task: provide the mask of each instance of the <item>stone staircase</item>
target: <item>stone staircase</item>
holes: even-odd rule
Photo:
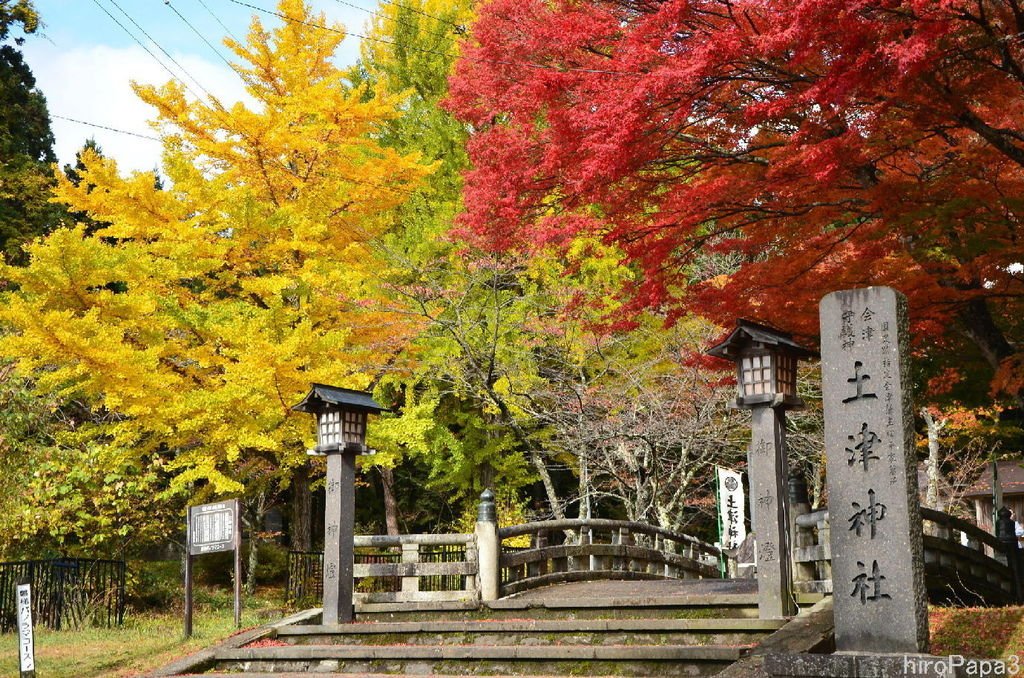
[[[340,626],[320,626],[316,617],[297,623],[278,625],[267,634],[241,646],[217,648],[203,667],[208,671],[282,675],[291,672],[330,674],[469,675],[644,675],[685,676],[715,675],[748,653],[755,645],[782,626],[782,621],[758,620],[755,595],[748,592],[650,596],[587,597],[582,589],[559,592],[567,597],[530,597],[502,599],[479,609],[456,604],[370,604],[357,607],[357,623]],[[810,604],[821,596],[803,596],[801,603]]]

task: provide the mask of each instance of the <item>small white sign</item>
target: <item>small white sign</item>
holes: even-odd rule
[[[742,474],[738,472],[721,467],[716,467],[718,486],[718,502],[722,544],[725,549],[736,549],[746,539],[745,516],[745,494],[743,489]]]
[[[18,618],[19,650],[19,662],[21,674],[34,672],[34,643],[30,584],[21,584],[16,587]]]

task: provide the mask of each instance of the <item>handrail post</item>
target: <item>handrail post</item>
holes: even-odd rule
[[[540,549],[544,549],[548,547],[549,543],[548,533],[544,530],[540,530],[535,533],[535,548]],[[537,566],[536,575],[544,575],[549,572],[548,559],[546,558],[537,562]]]
[[[817,525],[818,538],[818,542],[822,547],[824,558],[819,563],[821,571],[818,576],[823,580],[832,581],[831,556],[830,515],[827,511],[821,513],[819,521]]]
[[[790,527],[794,581],[812,581],[815,577],[815,570],[814,563],[800,562],[797,557],[798,550],[809,545],[808,541],[813,541],[813,536],[808,533],[812,530],[806,530],[797,525],[797,517],[811,513],[807,484],[803,474],[795,469],[791,469],[787,486],[790,502]]]
[[[410,563],[414,564],[414,571],[416,570],[415,565],[420,562],[420,544],[413,542],[414,543],[403,542],[401,545],[401,563],[406,564]],[[410,598],[414,597],[419,591],[419,580],[418,571],[412,576],[403,576],[401,579],[401,590],[402,594],[407,594]]]
[[[477,544],[479,593],[481,602],[490,602],[498,599],[500,583],[500,543],[497,532],[497,519],[494,493],[489,489],[485,489],[480,498],[475,532]]]
[[[1016,534],[1014,521],[1011,517],[1011,510],[1004,506],[997,511],[996,536],[1002,544],[1006,558],[1013,580],[1013,593],[1017,602],[1022,602],[1022,592],[1024,592],[1024,566]]]
[[[619,543],[624,547],[628,547],[634,543],[633,536],[628,527],[623,527],[619,529]],[[634,570],[634,562],[626,554],[628,548],[623,548],[624,554],[622,558],[621,569],[628,572]]]

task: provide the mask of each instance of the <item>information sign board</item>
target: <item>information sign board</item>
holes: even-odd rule
[[[233,550],[237,547],[235,537],[238,513],[238,500],[219,502],[189,507],[189,555],[200,555]]]
[[[185,562],[185,637],[192,637],[192,558],[195,556],[230,551],[234,551],[234,614],[236,627],[241,627],[241,516],[239,499],[235,499],[213,503],[189,506],[186,529],[187,555]]]

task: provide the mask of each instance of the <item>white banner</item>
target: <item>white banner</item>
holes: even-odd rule
[[[721,539],[723,548],[733,549],[738,547],[744,540],[746,536],[745,519],[745,494],[743,489],[742,474],[722,467],[716,467],[718,486],[718,492],[717,496],[721,529]]]

